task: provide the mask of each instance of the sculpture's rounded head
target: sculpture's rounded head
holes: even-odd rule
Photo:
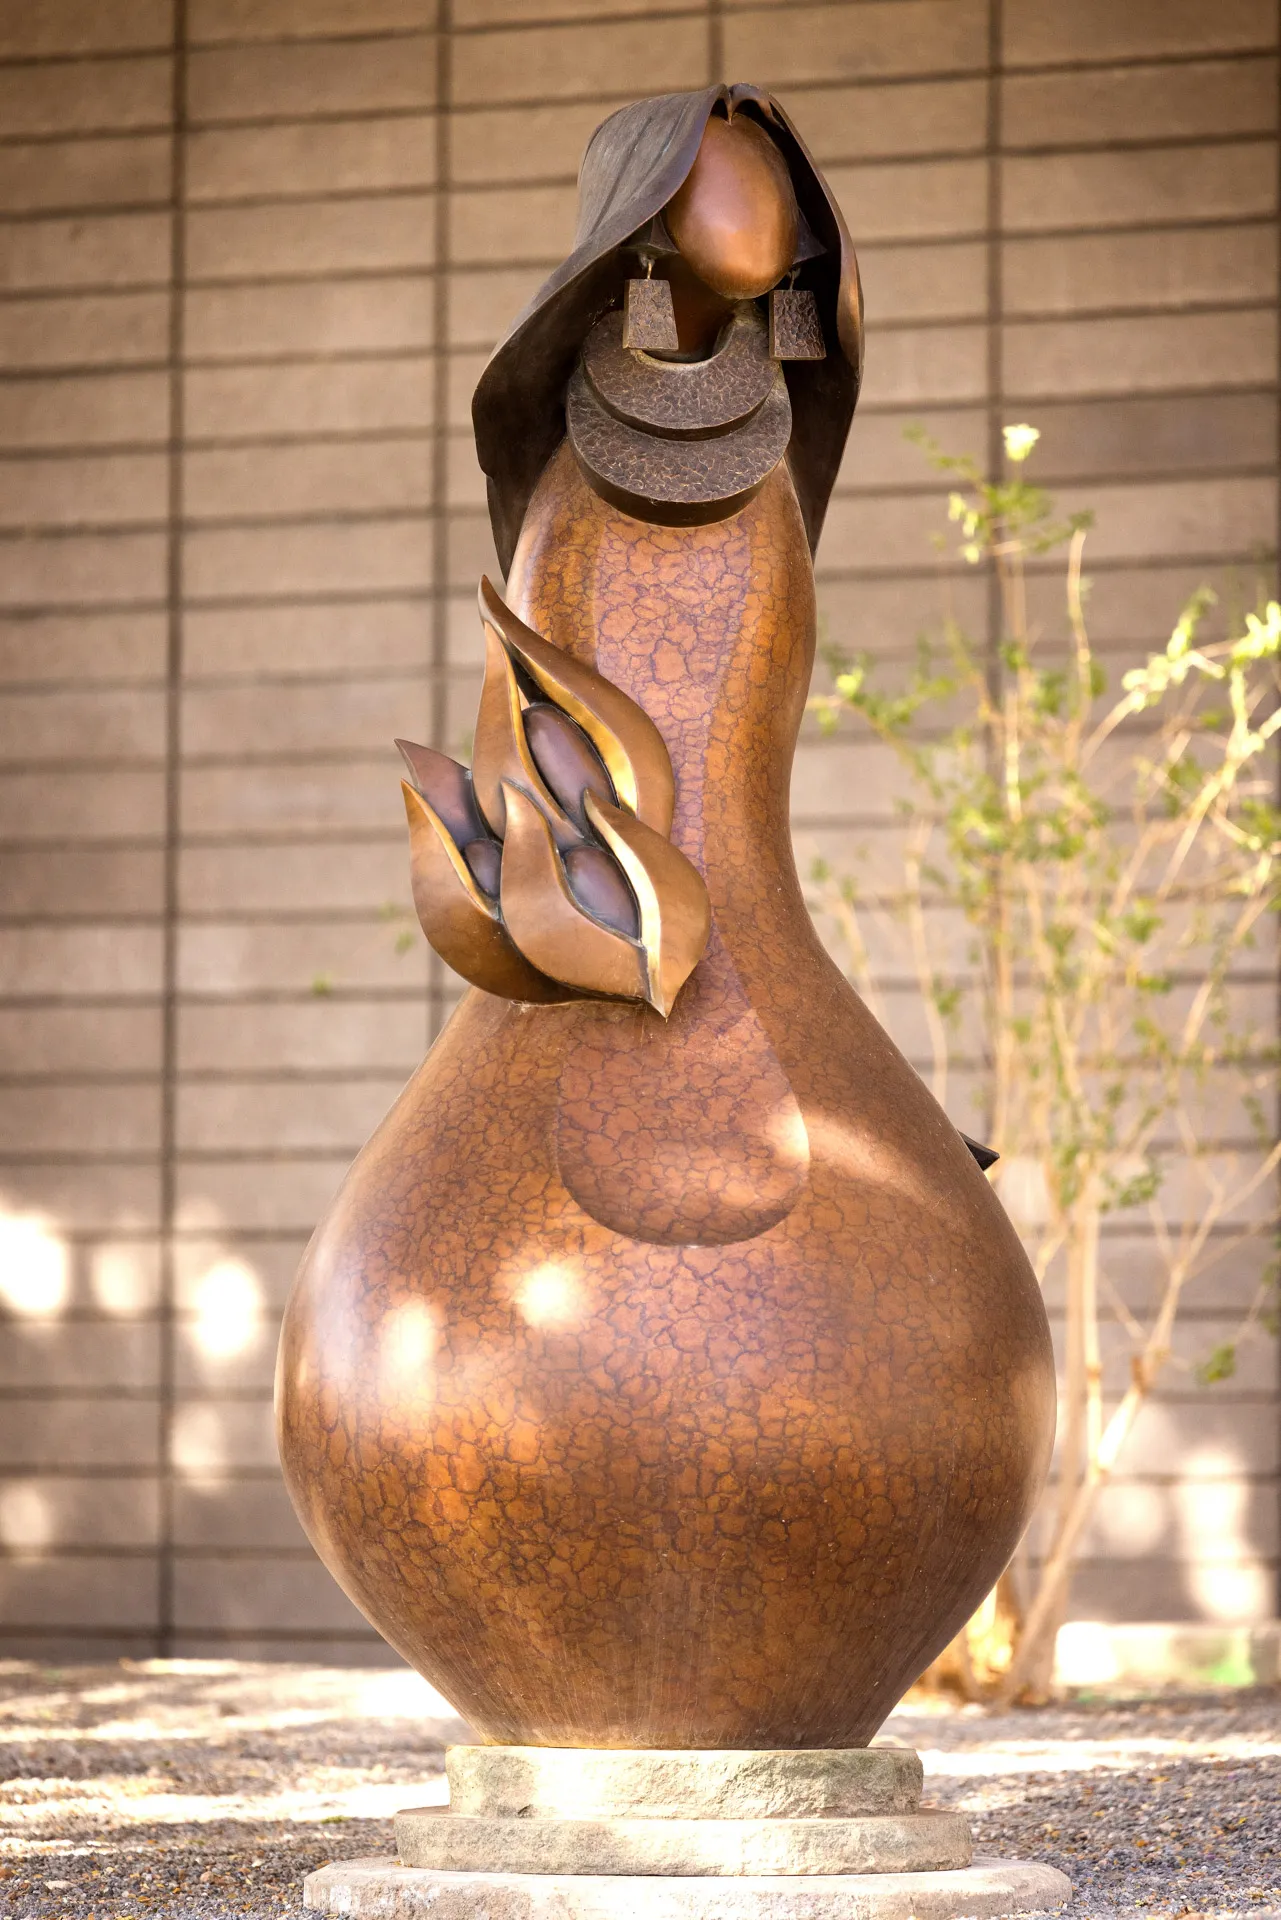
[[[743,114],[709,117],[691,171],[662,213],[669,235],[692,270],[713,291],[729,299],[752,299],[772,289],[795,261],[799,224],[798,206],[788,167],[779,147],[761,125]]]
[[[494,351],[472,398],[477,451],[488,480],[490,510],[500,567],[509,567],[529,501],[548,462],[566,433],[566,392],[587,337],[604,313],[623,304],[628,283],[643,272],[670,283],[680,357],[707,351],[738,301],[758,299],[795,275],[795,290],[812,296],[823,343],[823,356],[789,357],[784,372],[794,424],[787,458],[811,547],[816,544],[856,403],[862,364],[862,305],[853,245],[836,201],[781,105],[757,86],[741,84],[648,98],[617,109],[594,131],[580,169],[578,224],[572,251],[537,292]]]

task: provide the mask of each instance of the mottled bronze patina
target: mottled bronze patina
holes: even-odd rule
[[[992,1585],[1024,1527],[1048,1464],[1055,1394],[1046,1319],[1025,1253],[969,1148],[819,945],[798,888],[788,832],[788,779],[815,647],[810,539],[826,502],[825,462],[796,456],[795,438],[749,499],[702,524],[676,527],[621,510],[561,438],[525,500],[505,598],[481,597],[506,667],[490,676],[505,705],[494,781],[411,757],[416,896],[430,935],[444,899],[495,983],[471,992],[353,1168],[308,1251],[285,1318],[277,1382],[281,1449],[291,1493],[315,1547],[355,1603],[491,1742],[629,1748],[828,1748],[865,1745],[891,1706]],[[570,864],[581,847],[616,862],[637,907],[637,937],[610,928],[599,893],[587,960]],[[849,273],[829,257],[815,280],[828,355],[801,375],[845,380],[851,365],[837,310]],[[693,911],[690,873],[711,912],[703,957],[663,978],[664,923]],[[525,716],[544,702],[581,728],[596,761],[553,719],[538,760]],[[495,479],[499,526],[525,487],[519,459]],[[500,840],[496,902],[465,857]],[[773,134],[813,220],[820,195],[783,138]],[[659,102],[661,124],[681,128],[690,115]],[[761,99],[739,88],[720,100],[725,111]],[[617,727],[602,718],[602,685],[615,693]],[[721,95],[693,96],[705,122]]]

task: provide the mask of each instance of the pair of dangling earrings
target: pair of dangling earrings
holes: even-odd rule
[[[769,352],[778,361],[824,359],[826,350],[818,307],[813,291],[794,287],[795,270],[790,272],[787,285],[776,287],[769,295]],[[653,352],[674,352],[680,348],[670,283],[652,277],[652,260],[646,260],[646,278],[630,278],[626,284],[623,335],[623,347]]]

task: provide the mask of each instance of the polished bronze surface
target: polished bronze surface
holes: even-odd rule
[[[524,723],[524,703],[512,661],[497,631],[486,627],[486,666],[473,742],[472,777],[479,806],[493,834],[504,837],[506,820],[505,791],[509,782],[533,796],[548,824],[556,846],[563,850],[581,843],[583,836],[578,826],[562,809],[543,780],[531,750]]]
[[[786,162],[771,136],[743,113],[726,119],[714,114],[707,121],[692,169],[664,210],[664,220],[674,242],[697,275],[719,295],[736,299],[752,298],[771,290],[792,265],[796,254],[799,220],[797,201]]]
[[[617,863],[597,847],[586,845],[566,853],[563,862],[570,889],[578,903],[606,925],[634,940],[640,939],[640,911],[635,897]]]
[[[805,230],[798,228],[797,257],[783,265],[798,268],[797,284],[815,292],[827,350],[823,360],[784,363],[794,427],[789,460],[810,548],[816,546],[852,419],[862,368],[862,304],[855,253],[839,206],[780,103],[757,87],[741,84],[652,97],[618,109],[593,133],[579,174],[579,218],[573,249],[512,324],[481,375],[472,403],[478,455],[485,475],[499,566],[508,569],[532,494],[565,432],[564,394],[587,335],[600,315],[624,304],[626,283],[637,276],[638,247],[649,242],[656,221],[692,172],[709,120],[728,113],[761,127],[783,156]],[[696,336],[680,344],[701,350],[709,346],[728,311],[678,252],[654,265],[671,285],[679,336],[683,317]]]
[[[643,707],[585,662],[548,641],[513,613],[486,578],[482,578],[477,599],[487,633],[496,633],[545,698],[579,724],[600,757],[611,779],[617,799],[657,832],[666,836],[672,826],[675,787],[670,755],[661,733]]]
[[[589,822],[618,863],[639,906],[639,935],[647,966],[647,1000],[660,1014],[669,1014],[678,992],[706,950],[711,926],[710,904],[706,887],[697,869],[664,837],[627,812],[587,792],[584,803]]]
[[[589,829],[583,800],[588,792],[612,805],[616,801],[611,782],[601,759],[583,730],[560,709],[547,701],[527,705],[523,714],[524,730],[532,759],[554,799],[584,835]]]
[[[415,905],[429,942],[464,979],[493,993],[540,1002],[590,995],[646,1000],[665,1017],[706,946],[711,915],[703,877],[667,839],[675,800],[671,761],[659,732],[638,705],[585,664],[552,647],[516,616],[484,578],[478,598],[486,639],[486,664],[470,771],[437,751],[402,740],[397,743],[414,779],[406,788]]]
[[[428,938],[476,986],[356,1162],[306,1253],[281,1334],[277,1402],[284,1473],[310,1539],[353,1601],[492,1743],[599,1748],[835,1748],[865,1745],[902,1691],[966,1620],[1017,1544],[1045,1475],[1053,1432],[1054,1377],[1045,1310],[1024,1252],[971,1150],[823,951],[803,905],[788,834],[788,781],[816,643],[811,547],[837,466],[857,380],[857,277],[841,218],[781,110],[755,88],[650,100],[611,116],[588,148],[578,246],[500,348],[478,389],[475,417],[510,603],[481,583],[488,660],[472,775],[426,749],[405,746],[415,898]],[[744,400],[741,369],[624,364],[616,310],[584,368],[579,351],[602,313],[622,305],[622,261],[658,244],[657,212],[676,195],[672,237],[724,276],[732,239],[765,220],[756,163],[799,196],[792,267],[814,296],[826,357],[774,368],[762,397]],[[730,448],[728,471],[782,406],[794,429],[738,495],[712,485],[709,448]],[[690,452],[704,462],[701,522],[672,524],[670,463]],[[756,309],[720,337],[765,355]],[[792,246],[763,233],[772,267]]]
[[[446,824],[421,793],[405,781],[402,787],[410,834],[412,892],[418,917],[431,944],[459,975],[489,992],[535,1002],[560,1000],[569,997],[564,985],[545,978],[522,956],[504,927],[495,902],[496,889],[488,883],[483,870],[477,871],[474,843],[461,850]]]
[[[569,667],[592,669],[657,724],[676,770],[672,843],[705,875],[714,922],[708,947],[665,1022],[650,1006],[584,999],[543,1007],[472,992],[358,1160],[312,1242],[286,1315],[279,1365],[279,1431],[288,1484],[313,1543],[357,1606],[491,1741],[612,1747],[815,1747],[865,1744],[906,1685],[959,1628],[1013,1550],[1044,1476],[1053,1427],[1054,1377],[1041,1297],[1013,1229],[957,1132],[820,947],[792,867],[787,781],[814,648],[813,586],[804,524],[785,464],[740,514],[694,530],[642,524],[599,499],[564,446],[550,463],[530,508],[508,590],[517,613]],[[535,818],[546,862],[555,847],[531,797],[508,790],[507,809]]]
[[[627,999],[644,998],[649,990],[645,957],[637,941],[629,939],[584,912],[569,883],[550,828],[542,812],[520,789],[506,786],[508,821],[501,870],[502,919],[521,952],[546,975],[588,992]]]

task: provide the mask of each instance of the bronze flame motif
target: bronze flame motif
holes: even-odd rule
[[[670,758],[659,733],[639,706],[592,669],[562,655],[512,614],[486,579],[479,596],[488,647],[471,772],[430,748],[399,742],[414,781],[402,783],[410,831],[413,894],[424,932],[445,960],[472,984],[503,996],[534,1002],[565,1000],[582,993],[648,1001],[663,1017],[705,950],[711,921],[707,889],[698,871],[668,839],[675,794]]]
[[[581,238],[485,369],[474,410],[507,594],[480,586],[488,661],[470,771],[433,749],[404,745],[414,896],[426,935],[472,989],[353,1167],[307,1252],[284,1321],[277,1378],[280,1446],[290,1492],[316,1551],[380,1632],[495,1744],[624,1748],[833,1748],[865,1745],[896,1700],[986,1593],[1018,1541],[1045,1475],[1053,1433],[1054,1379],[1045,1313],[1029,1263],[973,1152],[821,948],[798,888],[788,829],[788,781],[815,649],[812,554],[858,389],[861,314],[852,247],[831,197],[778,103],[746,86],[646,101],[612,116],[592,139],[581,177]],[[627,287],[657,275],[671,286],[678,349],[623,346]],[[786,407],[790,438],[761,439],[769,406]]]

